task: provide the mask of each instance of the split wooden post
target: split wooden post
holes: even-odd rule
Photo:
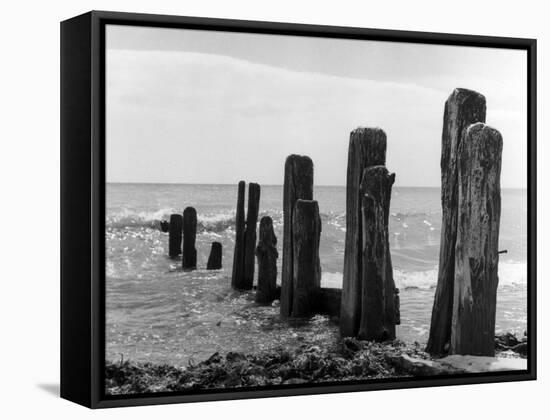
[[[245,194],[245,181],[240,181],[238,185],[238,192],[235,225],[235,241],[233,261],[232,272],[232,279],[231,284],[233,289],[242,290],[244,287],[243,283],[244,275],[244,260],[245,230],[245,212],[244,208]]]
[[[455,89],[446,101],[443,121],[441,167],[441,190],[442,218],[438,277],[432,314],[429,337],[426,351],[433,354],[446,354],[449,348],[453,307],[456,235],[457,234],[458,194],[458,182],[457,159],[459,147],[465,130],[469,125],[478,122],[485,122],[486,112],[486,104],[485,97],[477,92],[465,89]]]
[[[274,232],[272,219],[268,216],[263,216],[260,222],[258,245],[256,249],[256,253],[258,264],[258,282],[255,301],[261,304],[270,304],[276,297],[277,263],[278,254],[277,247],[277,239]]]
[[[181,214],[173,214],[170,216],[169,229],[169,255],[172,259],[178,256],[182,253],[181,242],[182,244],[182,231],[183,219]]]
[[[283,259],[282,263],[280,311],[282,317],[287,317],[291,316],[294,289],[293,280],[294,276],[293,271],[294,264],[293,259],[293,245],[292,216],[297,199],[313,200],[313,162],[308,156],[290,155],[285,162],[284,188],[283,195]]]
[[[319,213],[318,201],[297,199],[292,217],[293,253],[293,297],[291,311],[291,317],[305,317],[311,315],[314,311],[316,300],[320,286],[321,272],[319,254],[319,246],[321,230],[321,221]]]
[[[195,247],[197,223],[197,214],[195,208],[191,207],[186,207],[183,213],[183,252],[182,265],[183,269],[191,270],[196,268],[197,252]]]
[[[391,191],[395,178],[395,174],[390,174],[384,165],[367,167],[364,172],[361,184],[362,204],[362,273],[361,296],[362,304],[358,337],[365,340],[384,341],[390,339],[395,339],[395,327],[397,323],[396,294],[391,258],[389,250],[388,227]]]
[[[244,251],[244,270],[243,289],[248,290],[252,289],[253,285],[255,266],[255,253],[257,234],[256,235],[260,198],[260,185],[256,183],[249,183],[248,208],[246,219]]]
[[[210,254],[207,263],[207,269],[211,270],[222,269],[222,244],[219,242],[212,242]]]
[[[360,185],[365,167],[385,164],[386,156],[386,134],[379,128],[365,128],[361,127],[351,131],[349,144],[346,189],[346,228],[344,266],[340,323],[340,331],[342,336],[356,336],[359,330],[361,311],[361,291],[362,265],[361,261],[362,237],[361,194]]]
[[[469,126],[459,147],[457,163],[458,169],[458,215],[454,281],[454,297],[450,353],[484,356],[494,356],[495,350],[494,341],[499,258],[498,247],[501,206],[500,185],[501,160],[503,143],[501,134],[496,130],[482,123],[478,123]]]

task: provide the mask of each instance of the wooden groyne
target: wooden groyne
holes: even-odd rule
[[[248,205],[248,209],[246,218],[244,250],[244,264],[242,289],[247,290],[252,289],[254,279],[255,263],[256,236],[260,199],[260,185],[256,183],[249,183]]]
[[[295,206],[298,199],[313,200],[313,161],[307,156],[291,155],[286,158],[285,164],[283,194],[283,255],[281,281],[281,301],[280,312],[282,317],[287,317],[291,316],[293,299],[294,285],[293,281],[294,277],[293,246],[292,216]]]
[[[455,268],[455,253],[457,233],[458,203],[458,169],[457,165],[458,153],[464,131],[470,124],[478,122],[485,122],[486,112],[486,104],[485,97],[477,92],[465,89],[455,89],[446,101],[443,120],[441,163],[441,193],[442,215],[439,268],[435,297],[432,313],[429,337],[426,351],[435,354],[444,354],[448,352],[449,348],[453,307]]]
[[[380,128],[357,128],[351,132],[349,144],[346,190],[346,230],[344,264],[342,300],[340,319],[340,331],[342,336],[356,336],[359,330],[362,304],[362,258],[361,251],[363,244],[362,201],[360,187],[364,171],[367,167],[385,164],[386,154],[386,134]]]
[[[384,341],[390,339],[395,339],[395,327],[398,320],[396,308],[396,291],[389,247],[388,232],[388,225],[391,191],[395,178],[395,174],[390,174],[384,165],[367,167],[364,171],[360,187],[362,198],[362,238],[361,267],[361,307],[358,337],[370,341]]]
[[[321,230],[321,221],[319,213],[318,201],[297,199],[292,217],[293,253],[293,284],[291,308],[291,317],[305,317],[313,314],[318,291],[320,287],[321,270],[319,256],[319,245]]]
[[[161,232],[165,233],[169,232],[169,229],[170,225],[169,221],[163,220],[162,219],[159,223],[159,227],[161,231]]]
[[[346,228],[343,282],[342,290],[321,287],[321,267],[319,252],[322,226],[318,201],[313,200],[313,161],[307,156],[291,155],[285,160],[283,195],[283,230],[281,286],[277,287],[277,242],[271,217],[261,218],[258,241],[257,234],[260,200],[260,185],[250,182],[248,193],[248,210],[245,214],[245,180],[238,183],[235,225],[235,243],[231,284],[237,290],[253,290],[256,257],[258,264],[258,282],[255,293],[256,303],[269,304],[280,297],[280,317],[306,317],[319,313],[339,318],[341,336],[373,341],[395,340],[397,326],[401,321],[399,291],[395,286],[389,240],[389,222],[391,194],[395,176],[385,167],[387,135],[379,128],[359,128],[351,132],[349,143],[346,192]],[[442,224],[438,274],[427,351],[433,354],[462,354],[494,356],[494,345],[499,253],[498,246],[501,207],[500,180],[503,141],[500,133],[485,124],[486,107],[484,95],[465,89],[455,89],[446,101],[443,122],[441,165],[441,182]],[[171,215],[170,222],[162,221],[158,227],[169,234],[169,256],[174,258],[182,254],[182,267],[186,270],[197,268],[196,234],[197,214],[193,207],[187,207],[183,213]],[[222,243],[212,242],[207,269],[220,269],[222,265]]]
[[[197,265],[197,252],[195,247],[197,224],[197,214],[195,208],[191,207],[186,207],[183,213],[183,250],[182,265],[183,269],[190,270],[196,269]]]
[[[222,243],[214,241],[211,245],[211,249],[207,263],[207,270],[216,270],[222,268]]]
[[[181,246],[182,242],[183,218],[181,214],[173,214],[170,216],[169,229],[169,257],[174,258],[182,254],[182,250]]]
[[[255,302],[262,304],[271,304],[277,297],[277,287],[276,283],[277,277],[277,261],[278,257],[277,244],[277,239],[274,232],[272,219],[268,216],[263,216],[260,222],[258,247],[256,249],[256,253],[258,264],[258,283],[255,298]]]
[[[237,290],[251,290],[253,286],[255,266],[255,256],[257,233],[257,222],[259,213],[260,191],[260,185],[256,183],[249,183],[248,211],[245,215],[245,193],[246,185],[245,181],[240,181],[238,187],[237,207],[235,225],[235,240],[234,255],[232,275],[232,287]]]
[[[241,290],[244,289],[244,255],[245,233],[245,216],[244,212],[245,188],[245,181],[240,181],[238,185],[238,190],[236,214],[235,225],[235,241],[233,262],[232,271],[232,279],[231,284],[233,289]]]
[[[495,350],[494,341],[498,278],[498,263],[499,259],[498,244],[501,206],[500,183],[501,160],[503,143],[501,134],[496,130],[482,123],[476,123],[467,128],[459,148],[457,161],[458,173],[458,206],[457,235],[455,257],[454,289],[455,291],[450,346],[450,354],[464,354],[484,356],[494,356]]]

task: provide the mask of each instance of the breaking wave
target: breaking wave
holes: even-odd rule
[[[155,212],[133,212],[125,210],[112,215],[107,218],[106,225],[107,229],[143,228],[160,230],[160,225],[161,221],[168,221],[171,214],[176,212],[172,209],[162,209]],[[233,229],[235,224],[235,212],[223,212],[225,213],[209,214],[203,215],[198,212],[197,231],[200,233],[222,233],[229,229]],[[274,227],[282,223],[282,212],[278,211],[274,212],[266,212],[259,213],[259,219],[266,215],[270,215],[273,219]]]
[[[431,270],[419,271],[405,271],[398,269],[393,270],[395,284],[397,288],[405,290],[408,289],[418,289],[427,290],[435,288],[437,281],[438,270],[437,267]],[[510,287],[525,286],[527,282],[527,264],[524,262],[512,262],[508,261],[504,262],[499,262],[499,287]],[[342,288],[343,274],[338,272],[322,272],[321,287]]]

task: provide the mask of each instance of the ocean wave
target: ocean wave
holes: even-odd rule
[[[220,233],[226,231],[226,230],[235,226],[235,214],[220,213],[222,214],[208,215],[198,215],[197,226],[197,230],[200,232],[205,232]]]
[[[417,211],[412,211],[410,212],[390,212],[390,216],[399,220],[406,218],[423,218],[430,217],[436,215],[440,216],[440,213],[431,211],[427,212]]]
[[[175,209],[162,209],[154,212],[149,212],[145,211],[139,212],[124,210],[108,215],[106,222],[106,227],[112,229],[139,228],[144,228],[160,230],[161,221],[169,221],[171,214],[176,213]],[[235,212],[224,212],[215,214],[197,214],[197,229],[198,233],[222,233],[229,229],[234,229],[235,223]],[[265,211],[261,211],[258,219],[267,215],[272,216],[274,225],[276,227],[283,222],[282,212],[278,211],[273,212]]]
[[[396,287],[403,290],[410,289],[416,289],[427,290],[435,288],[437,283],[438,269],[436,266],[434,269],[421,271],[408,271],[394,268],[393,273]],[[507,261],[505,262],[499,262],[499,287],[510,287],[525,286],[527,281],[527,264],[524,262],[517,262]],[[342,288],[343,274],[339,272],[322,272],[321,283],[322,287],[337,288]]]
[[[157,211],[140,211],[122,210],[115,212],[107,212],[107,217],[106,224],[107,228],[120,229],[141,227],[155,229],[160,229],[160,222],[164,220],[168,221],[171,214],[176,213],[178,210],[171,208],[165,208]],[[216,214],[204,214],[198,213],[198,232],[208,231],[218,233],[222,232],[229,228],[233,228],[235,223],[235,211],[231,212],[224,212]],[[328,225],[332,225],[338,228],[345,228],[345,213],[337,212],[321,212],[320,214],[323,224]],[[283,220],[283,212],[279,209],[260,210],[258,221],[264,216],[270,216],[273,220],[274,227],[282,226]]]
[[[133,211],[125,209],[113,213],[108,211],[107,210],[106,227],[117,229],[142,227],[156,229],[160,229],[160,220],[168,220],[173,211],[172,209],[162,209],[153,212],[147,211]]]
[[[163,209],[153,212],[141,211],[143,212],[136,212],[125,210],[120,211],[107,217],[106,223],[106,227],[114,229],[135,228],[144,227],[142,228],[160,229],[160,225],[161,221],[170,219],[170,215],[176,212],[174,209]],[[204,215],[198,214],[197,229],[200,232],[208,231],[216,233],[221,232],[235,225],[235,213],[220,213],[212,215]]]

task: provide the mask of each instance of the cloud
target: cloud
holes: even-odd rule
[[[380,126],[388,134],[388,168],[397,172],[397,183],[403,185],[438,185],[440,177],[439,160],[443,104],[452,88],[444,89],[445,85],[456,87],[452,80],[434,82],[437,88],[413,84],[349,78],[309,72],[293,71],[224,56],[189,52],[107,50],[107,145],[108,179],[117,181],[233,183],[242,178],[270,184],[281,184],[284,160],[289,153],[302,153],[310,155],[316,164],[316,184],[345,184],[349,132],[359,125]],[[493,106],[488,112],[518,146],[509,149],[517,150],[525,145],[525,136],[518,130],[525,115],[517,101],[509,102],[509,93],[499,94],[498,88],[486,82],[484,91]],[[526,180],[513,172],[510,179],[520,183]],[[483,84],[472,78],[472,84]]]

